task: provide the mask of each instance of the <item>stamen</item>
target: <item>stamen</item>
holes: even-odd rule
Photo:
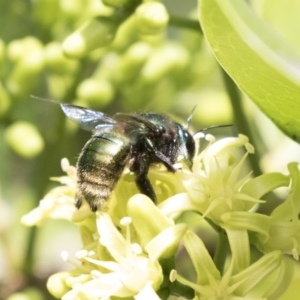
[[[248,152],[249,153],[253,154],[255,151],[255,149],[253,145],[249,143],[247,143],[246,142],[245,147]]]
[[[209,134],[206,134],[205,137],[206,140],[210,142],[215,142],[216,140],[216,139],[213,135]]]
[[[67,262],[72,265],[76,268],[83,271],[84,272],[88,271],[87,270],[87,269],[82,266],[83,265],[76,263],[78,262],[72,261],[69,257],[69,253],[66,251],[62,251],[61,254],[62,259],[66,262]]]
[[[67,158],[63,158],[61,161],[61,167],[64,172],[67,172],[70,166],[69,162]]]
[[[131,248],[132,252],[136,254],[137,255],[141,254],[142,253],[142,249],[139,244],[135,243],[133,243],[132,245],[131,243]]]
[[[177,276],[177,271],[174,269],[172,269],[170,273],[169,278],[170,282],[174,282],[176,280]]]
[[[68,261],[69,257],[69,253],[66,251],[62,251],[61,254],[61,256],[64,261]]]
[[[132,223],[132,219],[129,217],[125,217],[120,220],[120,225],[125,226],[123,227],[130,225]]]
[[[84,249],[82,250],[77,251],[77,253],[75,255],[78,260],[84,259],[84,258],[88,256],[88,251]]]
[[[205,136],[205,134],[204,133],[200,131],[200,132],[195,133],[193,136],[194,139],[198,139],[206,137]]]
[[[131,222],[132,224],[132,219],[129,217],[125,217],[120,220],[120,224],[125,227],[126,227],[126,256],[128,256],[132,255],[131,243],[130,226]]]

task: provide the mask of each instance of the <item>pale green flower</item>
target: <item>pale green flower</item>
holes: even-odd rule
[[[197,274],[196,284],[182,277],[174,270],[171,276],[171,280],[177,280],[183,284],[189,286],[196,291],[194,300],[226,300],[247,299],[251,300],[258,299],[278,299],[284,292],[288,286],[286,279],[292,279],[293,269],[290,261],[282,259],[281,251],[274,251],[263,256],[247,268],[240,272],[235,273],[232,260],[223,275],[220,274],[201,239],[192,232],[188,231],[183,240]],[[267,282],[273,277],[272,283],[276,282],[275,286]]]
[[[64,185],[52,189],[40,202],[39,206],[27,214],[23,216],[21,220],[24,225],[30,226],[37,225],[41,224],[44,220],[49,219],[65,219],[74,222],[78,222],[83,220],[87,217],[92,214],[88,207],[84,206],[79,210],[75,207],[74,203],[74,199],[76,194],[77,189],[76,176],[76,168],[70,165],[67,159],[65,158],[61,161],[62,170],[67,173],[67,176],[57,177],[51,179],[57,181]]]
[[[188,227],[184,224],[175,224],[173,220],[164,216],[149,198],[143,195],[137,195],[128,200],[128,213],[130,217],[125,217],[120,221],[121,230],[117,229],[108,213],[99,211],[96,215],[96,232],[92,232],[87,226],[81,226],[81,232],[84,249],[77,252],[76,256],[80,263],[70,262],[76,267],[68,274],[64,273],[63,277],[60,273],[51,277],[48,287],[51,293],[55,295],[65,292],[66,285],[71,289],[63,295],[62,300],[77,299],[108,299],[113,296],[122,297],[128,297],[133,296],[140,300],[148,292],[154,297],[149,299],[159,299],[155,292],[160,286],[163,280],[163,270],[159,263],[159,258],[166,258],[174,256],[181,240]],[[61,291],[56,291],[57,286],[61,286]],[[64,254],[65,259],[68,259],[68,255]]]
[[[157,260],[152,262],[137,243],[131,243],[130,237],[124,238],[114,226],[109,216],[105,213],[100,213],[97,218],[98,228],[100,235],[100,242],[108,251],[113,259],[109,261],[105,261],[98,259],[95,252],[87,251],[80,251],[76,256],[81,260],[84,267],[90,269],[90,280],[82,283],[77,283],[72,286],[72,290],[62,297],[63,300],[72,299],[101,299],[108,299],[112,296],[127,297],[138,294],[147,284],[151,284],[151,289],[157,289],[162,281],[163,277],[161,268]],[[128,229],[127,235],[130,230],[128,226],[131,218],[123,218],[123,223]]]
[[[293,255],[295,259],[299,260],[300,244],[300,223],[299,219],[300,207],[300,174],[297,163],[291,163],[287,166],[290,172],[290,176],[285,176],[278,173],[273,173],[273,176],[265,180],[264,185],[283,186],[287,187],[290,185],[287,198],[284,202],[274,209],[270,216],[253,213],[252,214],[239,212],[224,215],[223,219],[229,226],[241,229],[247,229],[255,232],[256,233],[251,235],[251,242],[255,244],[262,252],[269,252],[275,250],[280,250],[284,253]],[[263,190],[263,184],[261,184],[261,189]],[[268,181],[272,179],[272,183]]]
[[[208,218],[220,225],[222,222],[221,218],[222,214],[231,211],[249,210],[262,201],[252,197],[242,191],[243,185],[250,180],[250,174],[240,178],[241,171],[248,153],[253,153],[254,150],[247,137],[240,135],[236,137],[225,138],[215,142],[211,135],[208,137],[211,141],[204,151],[195,157],[193,167],[193,173],[186,170],[180,173],[176,174],[183,182],[187,191],[187,197],[182,195],[181,204],[174,207],[172,205],[173,200],[169,199],[160,205],[163,212],[167,215],[175,217],[185,210],[195,210],[200,212],[203,216]],[[232,154],[233,151],[243,146],[246,148],[247,152],[238,162]]]
[[[253,213],[258,203],[263,203],[261,197],[265,194],[280,186],[287,186],[290,178],[279,173],[265,174],[256,178],[250,178],[250,174],[245,176],[241,176],[244,163],[248,154],[254,152],[253,146],[249,142],[246,136],[240,135],[237,137],[230,137],[215,141],[212,136],[208,136],[210,143],[195,159],[192,173],[185,171],[176,175],[181,177],[187,189],[187,194],[178,194],[168,199],[160,204],[161,211],[166,215],[175,218],[184,211],[191,210],[200,212],[202,216],[213,221],[217,225],[221,227],[226,231],[233,257],[234,265],[236,269],[241,271],[250,265],[250,256],[249,237],[248,230],[253,230],[253,223],[257,215],[258,221],[258,225],[261,225],[261,220],[264,216]],[[247,152],[243,155],[241,159],[237,160],[233,154],[239,147],[245,147]],[[252,220],[252,222],[247,222],[245,216]],[[241,216],[238,218],[232,220],[233,216]]]
[[[50,292],[57,297],[66,300],[102,300],[116,297],[134,299],[159,299],[158,292],[177,293],[173,288],[172,281],[176,280],[195,291],[194,300],[217,299],[278,299],[290,284],[293,274],[293,267],[289,261],[282,258],[282,253],[293,254],[294,258],[298,259],[300,247],[299,222],[298,217],[300,210],[300,172],[295,162],[289,165],[290,174],[270,173],[251,179],[251,172],[244,176],[243,169],[246,157],[255,151],[246,136],[241,135],[216,141],[212,136],[206,135],[209,145],[195,157],[192,172],[179,163],[180,169],[174,174],[167,172],[162,165],[151,168],[149,175],[158,199],[157,207],[147,196],[138,193],[133,174],[126,169],[113,192],[111,197],[101,212],[92,213],[86,203],[78,211],[73,204],[77,190],[76,181],[76,169],[63,159],[62,166],[67,175],[56,179],[63,185],[50,191],[40,203],[39,207],[23,217],[22,221],[27,225],[36,225],[49,218],[62,218],[79,224],[83,248],[75,254],[78,261],[71,261],[65,252],[62,257],[68,261],[75,267],[72,271],[58,273],[50,277],[47,285]],[[196,211],[204,218],[208,219],[224,230],[229,241],[231,261],[222,276],[218,270],[200,239],[190,231],[185,223],[175,223],[183,211]],[[175,267],[174,258],[182,240],[197,272],[197,279],[195,283],[186,280],[174,270],[170,275],[170,282],[167,278],[171,269]],[[277,207],[269,217],[255,212],[257,205],[265,202],[261,198],[267,193],[279,187],[290,187],[287,201]],[[254,263],[250,262],[250,243],[255,245],[264,255]],[[241,147],[246,148],[246,154],[241,153]],[[271,286],[268,282],[277,283]]]

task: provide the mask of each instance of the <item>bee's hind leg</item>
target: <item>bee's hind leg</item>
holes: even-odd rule
[[[135,180],[136,184],[140,191],[142,193],[149,197],[155,204],[156,202],[156,195],[150,181],[146,175],[136,175],[136,179]]]
[[[139,154],[130,161],[130,171],[134,172],[135,176],[136,176],[135,181],[137,186],[141,193],[146,195],[147,196],[155,203],[156,203],[156,195],[153,188],[151,183],[147,176],[149,168],[149,159],[148,155],[142,153],[140,154]]]

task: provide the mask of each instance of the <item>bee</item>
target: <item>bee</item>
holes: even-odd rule
[[[128,166],[130,171],[134,173],[136,185],[141,193],[146,195],[156,203],[156,195],[147,175],[150,166],[154,164],[161,163],[165,166],[167,170],[173,173],[177,171],[175,164],[179,159],[185,162],[188,167],[192,168],[192,162],[195,152],[195,142],[193,137],[186,127],[174,121],[169,117],[163,114],[153,113],[116,113],[112,118],[102,112],[74,105],[64,103],[60,103],[61,108],[67,117],[78,124],[81,128],[92,132],[92,138],[87,141],[80,154],[77,163],[77,176],[78,190],[75,202],[76,207],[80,208],[84,200],[89,204],[91,210],[94,212],[100,209],[109,198],[121,175],[125,167]]]

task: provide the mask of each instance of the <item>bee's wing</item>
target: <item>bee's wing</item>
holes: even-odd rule
[[[140,131],[141,134],[144,134],[150,132],[154,134],[155,134],[159,133],[160,129],[160,128],[148,120],[137,114],[117,113],[113,118],[119,121],[123,121],[127,123],[128,122],[132,125],[136,125],[136,131]],[[143,124],[144,125],[144,129],[139,125]]]
[[[63,103],[59,103],[62,109],[66,116],[76,123],[83,129],[89,131],[95,131],[107,128],[112,126],[116,123],[112,118],[105,114],[101,112],[93,110],[79,106]]]

